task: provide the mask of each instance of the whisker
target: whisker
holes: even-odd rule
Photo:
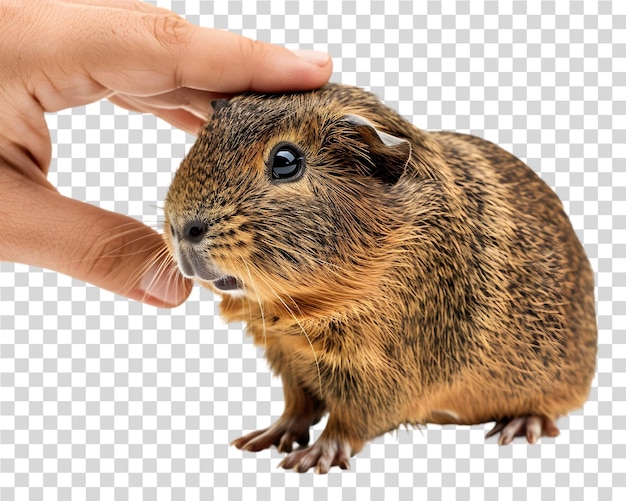
[[[139,236],[120,245],[101,255],[102,258],[111,257],[125,257],[141,253],[141,250],[130,252],[120,252],[125,247],[130,246],[142,240],[152,238],[152,235],[147,234]],[[104,242],[102,243],[105,245],[110,241],[125,237],[133,234],[133,230],[129,230],[123,233],[117,234]],[[158,248],[159,250],[163,249],[167,250],[167,249],[155,243],[154,245],[155,249]]]
[[[149,269],[161,260],[159,267],[161,267],[163,263],[168,261],[168,257],[163,258],[164,248],[159,248],[154,251],[145,262],[131,273],[128,278],[128,283],[133,284],[139,282]],[[155,278],[159,271],[158,267],[155,273]]]
[[[96,259],[115,258],[126,257],[140,254],[150,248],[140,249],[134,251],[122,252],[123,249],[144,239],[152,238],[153,234],[144,234],[133,239],[126,241],[102,254],[84,254],[82,258],[78,258],[65,260],[60,260],[56,263],[65,265],[72,264],[77,264]],[[98,233],[95,237],[100,239],[99,246],[105,246],[114,241],[120,239],[124,239],[130,235],[132,235],[138,231],[137,226],[120,232],[116,232],[117,229],[129,226],[135,226],[136,223],[125,223],[105,232]],[[162,246],[157,242],[150,246],[156,249],[162,249]],[[110,232],[110,236],[103,238],[101,237]]]
[[[253,278],[249,267],[246,261],[242,256],[241,260],[246,269],[247,275],[249,279],[250,284],[254,290],[256,296],[260,311],[261,315],[263,332],[263,344],[265,349],[267,349],[267,334],[264,308],[255,282]]]
[[[154,251],[147,261],[134,271],[128,278],[128,283],[133,284],[139,282],[149,269],[158,263],[157,267],[151,280],[144,290],[149,291],[155,282],[162,282],[163,277],[166,277],[165,283],[167,284],[166,296],[169,295],[169,291],[170,285],[178,285],[177,281],[181,280],[181,276],[176,273],[176,269],[173,262],[174,260],[167,248],[159,248]],[[147,291],[144,296],[144,301],[147,297]]]

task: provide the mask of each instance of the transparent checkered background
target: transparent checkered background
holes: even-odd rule
[[[227,445],[243,433],[269,425],[282,411],[282,385],[271,377],[260,350],[255,349],[239,325],[226,326],[216,314],[216,301],[209,292],[196,288],[187,303],[172,311],[143,306],[50,271],[0,263],[0,500],[155,500],[412,499],[626,499],[626,200],[626,3],[621,1],[381,1],[156,1],[196,23],[221,28],[290,47],[326,50],[334,55],[335,71],[332,80],[367,87],[422,128],[459,130],[486,137],[526,160],[562,198],[596,271],[599,326],[598,372],[586,407],[559,421],[562,436],[531,446],[518,442],[504,448],[484,439],[485,426],[433,426],[377,438],[352,460],[350,472],[332,471],[327,477],[276,470],[281,457],[275,450],[249,455]],[[48,116],[56,155],[50,176],[64,194],[130,215],[158,228],[162,204],[171,176],[194,139],[152,117],[130,114],[104,102]]]

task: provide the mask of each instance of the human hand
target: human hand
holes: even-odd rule
[[[228,32],[196,27],[170,12],[136,0],[0,0],[0,227],[0,261],[19,262],[55,270],[137,300],[158,306],[174,306],[187,299],[191,286],[168,257],[162,238],[158,233],[134,219],[61,196],[46,178],[51,156],[51,144],[44,113],[86,104],[104,98],[131,110],[152,113],[189,132],[195,133],[208,118],[210,101],[217,97],[249,90],[265,92],[314,88],[323,85],[330,76],[332,66],[329,56],[313,52],[293,53],[284,48],[250,40]]]

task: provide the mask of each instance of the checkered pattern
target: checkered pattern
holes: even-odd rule
[[[432,426],[377,438],[352,460],[352,472],[332,472],[327,476],[301,475],[275,470],[281,456],[275,450],[249,455],[227,445],[243,433],[266,426],[282,412],[282,389],[239,325],[225,326],[216,313],[216,301],[208,291],[196,289],[187,303],[169,312],[138,304],[52,272],[0,263],[0,500],[65,500],[358,499],[626,499],[626,292],[626,3],[621,1],[331,1],[156,1],[194,22],[293,47],[330,50],[336,63],[333,80],[368,87],[422,128],[459,130],[488,138],[526,160],[561,196],[596,271],[600,338],[597,376],[587,405],[560,422],[561,437],[532,446],[518,442],[504,448],[484,439],[485,427]],[[158,228],[163,200],[173,172],[193,139],[152,117],[129,114],[105,102],[48,116],[55,150],[51,178],[64,194],[134,216]]]

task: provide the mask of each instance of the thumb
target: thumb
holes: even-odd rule
[[[3,237],[3,244],[0,248],[0,260],[17,262],[48,268],[71,276],[138,301],[161,307],[173,307],[183,302],[190,293],[192,283],[179,273],[160,235],[145,225],[129,217],[106,211],[97,207],[64,197],[49,187],[33,182],[11,170],[3,169],[1,183],[3,189],[0,201],[0,213],[4,215],[0,228]]]

